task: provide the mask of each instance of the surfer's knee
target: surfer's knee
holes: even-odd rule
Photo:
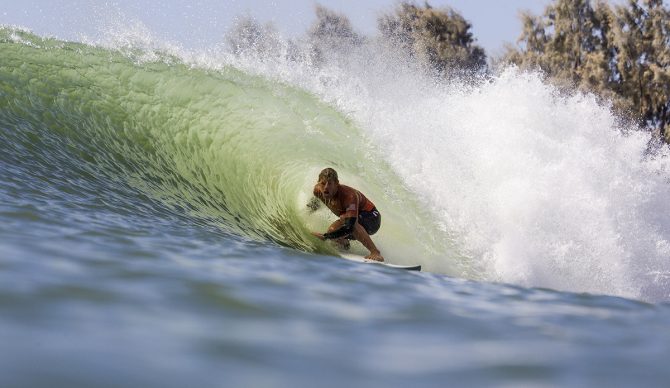
[[[343,221],[339,219],[338,220],[332,223],[328,229],[327,232],[330,233],[337,230],[341,228],[343,224]]]

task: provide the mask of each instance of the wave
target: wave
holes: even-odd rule
[[[461,277],[575,291],[611,294],[650,300],[670,300],[670,244],[668,152],[648,153],[649,135],[617,121],[610,109],[588,94],[564,94],[544,82],[542,75],[510,68],[481,81],[438,80],[376,40],[317,65],[304,58],[235,56],[220,52],[188,53],[156,50],[132,43],[122,46],[74,43],[42,38],[15,28],[0,29],[0,75],[4,86],[0,97],[5,159],[18,166],[27,156],[37,163],[61,171],[64,179],[83,180],[103,194],[114,181],[140,207],[155,203],[237,236],[307,251],[332,252],[329,247],[312,240],[307,231],[326,227],[333,217],[323,212],[311,217],[304,208],[319,170],[329,165],[337,169],[343,182],[358,188],[372,198],[384,215],[384,225],[375,240],[391,261],[420,261],[427,270]]]
[[[411,241],[416,231],[407,228],[432,222],[421,219],[421,212],[398,213],[398,202],[411,204],[413,200],[386,163],[378,163],[372,171],[360,162],[367,160],[382,160],[376,149],[365,142],[359,128],[344,115],[305,90],[244,72],[226,64],[215,70],[193,66],[166,52],[148,52],[139,48],[127,51],[42,38],[21,30],[6,28],[0,31],[2,54],[0,75],[5,83],[0,118],[7,154],[21,160],[59,170],[64,180],[83,179],[104,197],[110,181],[123,188],[126,199],[137,203],[138,193],[145,199],[136,205],[142,207],[155,203],[231,234],[258,241],[268,241],[300,250],[334,252],[329,246],[313,241],[308,229],[325,229],[330,219],[323,211],[309,217],[306,206],[319,171],[327,165],[337,167],[343,181],[352,184],[372,196],[386,217],[403,221],[385,229],[391,246],[398,245],[395,255],[418,246]],[[389,182],[393,182],[394,192],[383,191]]]

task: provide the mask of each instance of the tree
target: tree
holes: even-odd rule
[[[508,60],[524,67],[538,67],[555,79],[561,81],[567,81],[576,86],[584,84],[596,89],[601,89],[612,82],[607,70],[611,54],[607,56],[608,50],[608,42],[606,38],[608,29],[609,8],[603,3],[599,2],[595,9],[591,5],[589,0],[559,0],[545,8],[544,17],[536,17],[527,13],[522,14],[523,31],[519,40],[522,44],[522,50],[510,49],[507,55]]]
[[[233,53],[237,55],[252,53],[260,56],[261,58],[277,52],[281,46],[277,31],[274,26],[270,23],[263,25],[252,17],[246,16],[238,19],[233,27],[226,35],[226,43]]]
[[[352,46],[360,45],[363,41],[362,37],[354,31],[348,18],[344,15],[328,9],[318,3],[315,10],[317,19],[310,29],[308,34],[312,42],[322,47],[326,47],[336,49],[345,49]]]
[[[638,118],[642,124],[657,131],[662,136],[668,137],[670,121],[670,51],[668,47],[670,34],[670,13],[663,5],[662,0],[629,0],[627,6],[618,6],[613,9],[603,1],[597,1],[593,7],[589,0],[557,0],[546,8],[543,17],[536,17],[529,14],[522,14],[523,30],[517,48],[509,48],[504,60],[525,67],[539,67],[556,82],[590,91],[610,100],[615,108]]]
[[[617,52],[616,70],[620,78],[617,92],[630,100],[632,106],[636,107],[636,113],[643,123],[658,130],[660,135],[668,140],[670,121],[670,50],[668,46],[670,42],[670,12],[663,5],[662,0],[645,0],[640,4],[633,0],[629,0],[628,7],[620,6],[616,7],[616,22],[612,34]]]
[[[436,9],[427,3],[422,7],[406,2],[401,2],[393,13],[382,16],[378,22],[378,27],[383,36],[391,41],[410,55],[441,72],[446,72],[456,69],[463,69],[471,71],[482,71],[486,65],[486,55],[482,48],[474,44],[473,34],[470,32],[471,24],[452,8]]]

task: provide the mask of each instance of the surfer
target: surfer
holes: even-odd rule
[[[331,168],[326,168],[319,174],[317,183],[314,187],[313,193],[315,197],[307,206],[314,212],[320,205],[319,200],[325,204],[339,219],[330,225],[327,232],[323,234],[312,231],[313,235],[323,240],[333,239],[339,245],[348,249],[350,238],[360,241],[371,253],[364,258],[381,262],[385,260],[370,237],[378,231],[381,223],[381,216],[373,203],[357,190],[339,183],[337,172]]]

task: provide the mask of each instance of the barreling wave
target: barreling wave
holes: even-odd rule
[[[4,27],[0,32],[0,78],[3,86],[0,96],[0,125],[6,162],[16,168],[37,166],[72,184],[68,190],[87,190],[103,198],[117,192],[137,211],[147,208],[154,210],[142,216],[155,218],[160,223],[161,212],[185,214],[195,222],[215,226],[225,233],[259,241],[267,241],[306,251],[330,251],[329,245],[317,242],[309,235],[309,228],[324,229],[329,217],[323,212],[308,217],[306,206],[319,171],[328,165],[337,168],[343,181],[354,185],[372,196],[388,218],[399,220],[396,227],[387,226],[386,239],[402,253],[417,249],[416,234],[432,221],[419,210],[407,211],[419,206],[361,132],[345,115],[304,90],[225,66],[215,70],[195,67],[170,54],[159,53],[146,60],[146,53],[139,48],[129,52],[89,45],[42,38],[18,29]],[[366,166],[364,161],[375,161],[375,167]],[[432,249],[424,244],[426,253]]]
[[[333,252],[309,236],[309,230],[325,228],[332,219],[325,211],[308,216],[306,207],[317,172],[328,165],[337,168],[342,181],[362,190],[383,213],[383,227],[374,239],[391,262],[419,261],[426,270],[470,278],[583,292],[603,293],[650,300],[670,300],[670,210],[669,157],[667,148],[649,155],[649,135],[620,123],[608,108],[589,95],[562,93],[545,83],[541,75],[508,69],[479,82],[439,81],[381,42],[371,42],[333,55],[321,64],[310,63],[309,56],[220,56],[204,53],[199,59],[168,51],[156,51],[131,42],[120,48],[44,39],[19,29],[1,28],[0,33],[0,127],[2,159],[6,168],[45,171],[67,184],[61,190],[81,190],[116,201],[101,201],[108,212],[133,213],[163,223],[167,215],[180,214],[199,225],[213,226],[224,233],[312,252]]]

